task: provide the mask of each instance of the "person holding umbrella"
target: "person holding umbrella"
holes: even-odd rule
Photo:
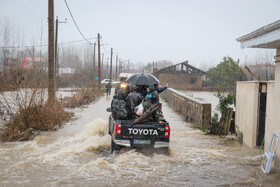
[[[127,79],[126,83],[133,85],[137,85],[138,87],[138,89],[143,98],[146,96],[147,92],[147,88],[152,85],[157,84],[159,84],[159,80],[154,76],[150,74],[147,74],[143,72],[142,73],[136,74]]]

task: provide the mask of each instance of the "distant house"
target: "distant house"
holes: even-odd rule
[[[203,71],[189,64],[188,65],[188,61],[184,61],[184,62],[161,69],[154,72],[154,74],[159,80],[162,85],[166,84],[168,82],[172,88],[179,89],[198,89],[202,88],[202,82],[203,76],[207,74]]]
[[[27,70],[33,69],[36,70],[43,70],[47,71],[48,65],[47,60],[45,58],[31,57],[26,57],[22,59],[22,67]]]
[[[59,75],[63,76],[64,75],[68,75],[75,74],[76,70],[76,69],[65,66],[61,64],[59,66]]]

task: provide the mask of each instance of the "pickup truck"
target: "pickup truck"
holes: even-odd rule
[[[160,148],[166,152],[168,152],[169,141],[170,135],[170,128],[169,123],[165,121],[153,122],[146,122],[134,124],[132,126],[133,120],[115,120],[110,114],[109,119],[109,133],[111,136],[111,152],[118,151],[123,147],[142,148]]]

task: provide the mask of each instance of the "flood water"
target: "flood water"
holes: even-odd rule
[[[122,149],[120,154],[110,154],[110,144],[111,140],[108,134],[108,114],[105,109],[110,106],[111,99],[103,97],[96,102],[83,109],[74,109],[77,118],[57,131],[53,132],[45,132],[32,141],[24,142],[0,143],[0,186],[118,186],[221,186],[277,186],[280,182],[280,173],[273,172],[266,176],[260,169],[259,149],[250,149],[234,140],[213,136],[204,135],[200,130],[192,128],[192,125],[182,120],[181,116],[168,107],[167,103],[163,103],[163,113],[171,128],[171,141],[168,155],[148,150]]]

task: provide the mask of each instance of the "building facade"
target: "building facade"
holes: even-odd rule
[[[243,134],[244,143],[251,147],[258,145],[263,138],[264,142],[264,147],[266,151],[274,132],[280,134],[280,117],[279,113],[280,109],[280,20],[279,20],[241,37],[236,40],[241,43],[241,48],[257,48],[276,49],[275,62],[275,81],[262,82],[258,81],[250,82],[241,82],[237,83],[236,112],[236,125]],[[274,158],[273,165],[276,169],[280,170],[280,148],[278,147],[276,154]],[[273,146],[275,146],[275,142],[272,142]],[[263,136],[259,135],[263,133]],[[261,133],[260,131],[265,131]]]
[[[202,78],[206,73],[203,71],[188,64],[188,61],[186,61],[181,63],[164,68],[154,72],[154,74],[159,80],[162,85],[164,85],[168,82],[172,88],[179,89],[198,89],[198,90],[202,88]]]

